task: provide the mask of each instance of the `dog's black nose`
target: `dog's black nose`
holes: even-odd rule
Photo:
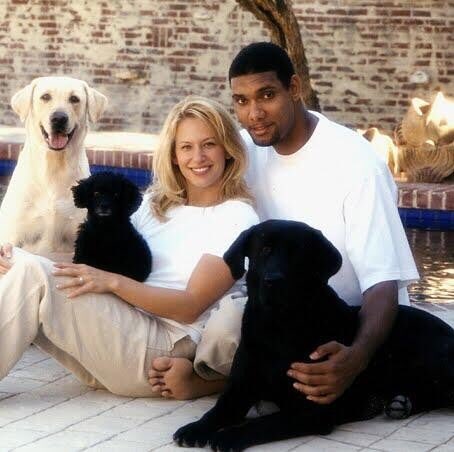
[[[95,214],[99,217],[108,217],[112,215],[112,210],[110,206],[106,205],[100,205],[95,208]]]
[[[57,132],[60,131],[65,131],[68,121],[68,116],[66,112],[62,111],[55,111],[51,116],[50,120],[51,124],[53,130]]]

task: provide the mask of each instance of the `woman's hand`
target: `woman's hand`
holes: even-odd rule
[[[0,274],[6,274],[8,270],[12,267],[12,264],[10,260],[12,256],[12,252],[13,246],[9,243],[7,243],[3,245],[0,245]]]
[[[65,276],[70,278],[67,282],[58,284],[56,287],[61,290],[68,289],[67,294],[68,299],[87,293],[101,293],[112,292],[118,283],[118,279],[119,275],[94,268],[84,264],[65,263],[60,262],[54,264],[55,269],[53,273],[56,276]]]

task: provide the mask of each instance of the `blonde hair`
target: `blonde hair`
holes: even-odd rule
[[[253,204],[253,199],[244,180],[247,159],[243,141],[235,124],[227,111],[219,103],[200,96],[189,96],[175,105],[167,116],[161,132],[158,145],[153,155],[153,182],[146,191],[151,195],[151,208],[155,215],[163,222],[166,218],[166,212],[170,207],[187,204],[186,182],[177,165],[172,162],[175,156],[175,138],[178,125],[184,119],[189,117],[201,119],[213,128],[216,138],[231,158],[227,158],[221,185],[219,202],[231,199],[239,199]]]

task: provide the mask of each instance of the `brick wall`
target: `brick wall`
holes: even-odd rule
[[[416,96],[429,100],[436,89],[442,89],[445,94],[454,95],[454,2],[442,0],[405,0],[401,1],[379,0],[359,0],[317,1],[307,2],[300,0],[294,2],[294,10],[299,21],[310,64],[311,74],[320,97],[323,111],[342,122],[357,126],[375,125],[384,129],[393,129],[396,122],[406,110],[412,97]],[[414,83],[419,70],[428,77],[428,83]]]
[[[243,11],[234,0],[88,0],[77,2],[65,0],[0,0],[0,124],[17,125],[18,121],[8,104],[12,94],[38,75],[65,74],[84,79],[108,96],[110,103],[108,111],[96,129],[157,132],[167,112],[175,102],[188,94],[195,93],[218,99],[229,106],[230,97],[225,75],[232,56],[243,46],[251,41],[268,39],[268,33],[249,12]],[[313,1],[293,0],[294,9],[299,21],[314,84],[319,94],[323,111],[329,116],[352,126],[374,125],[390,130],[404,112],[410,98],[415,95],[426,98],[439,87],[447,94],[454,95],[454,2],[438,0],[399,1],[379,0],[317,0]],[[430,80],[422,85],[411,81],[416,71],[424,71]]]

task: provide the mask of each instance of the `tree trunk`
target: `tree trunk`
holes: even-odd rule
[[[271,33],[271,41],[280,46],[287,51],[294,65],[296,73],[299,75],[302,81],[302,99],[306,107],[312,110],[320,111],[320,105],[316,94],[311,85],[310,81],[308,65],[298,23],[292,9],[290,0],[236,0],[239,5],[245,9],[253,13],[256,18],[264,23]]]

